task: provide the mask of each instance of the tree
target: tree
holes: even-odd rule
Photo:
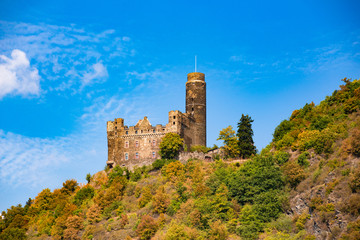
[[[219,136],[217,140],[223,140],[224,144],[223,148],[227,157],[236,157],[239,155],[239,151],[238,140],[237,136],[235,136],[235,132],[232,127],[233,126],[228,126],[228,127],[221,130],[219,134]]]
[[[253,135],[252,124],[251,124],[253,121],[250,116],[242,114],[242,116],[238,124],[238,129],[237,133],[239,150],[240,153],[240,157],[244,158],[248,158],[252,155],[256,154],[256,147],[254,146],[254,142],[252,138]]]
[[[91,180],[91,175],[89,172],[86,176],[86,179],[89,184]]]
[[[159,153],[162,159],[173,159],[177,156],[180,151],[182,146],[183,146],[183,140],[178,134],[174,133],[167,133],[162,139],[161,143],[160,144],[160,149]]]

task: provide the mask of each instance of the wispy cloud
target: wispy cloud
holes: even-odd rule
[[[38,69],[38,74],[42,77],[41,88],[47,91],[65,91],[71,89],[72,93],[96,82],[100,83],[104,81],[108,75],[108,64],[112,61],[116,61],[119,65],[124,58],[134,55],[135,50],[131,48],[132,43],[130,38],[126,36],[119,36],[112,28],[101,32],[96,32],[89,29],[78,28],[74,25],[70,26],[61,26],[45,24],[34,25],[34,24],[10,22],[0,21],[0,52],[9,55],[14,49],[18,49],[25,53],[31,60],[33,66]]]
[[[90,70],[83,75],[82,80],[82,88],[88,85],[90,85],[94,83],[94,82],[98,82],[105,81],[105,80],[108,76],[108,72],[105,66],[101,63],[97,63],[92,65]]]
[[[0,130],[0,175],[1,181],[10,184],[15,187],[21,184],[25,184],[33,187],[41,183],[48,181],[53,178],[51,169],[56,167],[69,161],[69,155],[66,146],[69,139],[64,138],[51,140],[38,138],[31,138],[16,134]]]
[[[30,66],[30,62],[27,57],[25,53],[20,50],[16,49],[11,52],[11,57],[9,58],[4,55],[0,55],[0,99],[9,94],[25,96],[34,95],[38,95],[40,91],[40,84],[39,86],[40,77],[36,68]]]

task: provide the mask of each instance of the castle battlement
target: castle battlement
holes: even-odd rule
[[[138,121],[135,126],[125,126],[123,118],[117,118],[112,121],[107,121],[108,157],[107,165],[111,166],[118,165],[127,167],[131,169],[136,166],[148,165],[160,157],[158,153],[160,149],[159,146],[162,138],[167,133],[171,132],[179,134],[183,139],[188,148],[194,145],[202,145],[206,146],[206,91],[205,74],[196,72],[194,73],[189,73],[187,77],[186,88],[186,112],[184,113],[178,110],[173,110],[168,113],[168,123],[164,126],[160,124],[152,126],[150,122],[146,116]]]

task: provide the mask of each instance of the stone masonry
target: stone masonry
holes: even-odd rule
[[[112,167],[116,165],[125,166],[131,169],[137,166],[149,165],[159,158],[159,147],[162,137],[167,133],[171,132],[179,134],[183,139],[188,148],[195,145],[201,145],[206,146],[206,89],[205,74],[197,72],[188,73],[186,85],[186,113],[183,113],[177,110],[168,112],[169,117],[168,122],[165,126],[161,125],[152,126],[147,118],[142,119],[134,126],[124,126],[124,118],[117,118],[113,121],[107,121],[107,128],[108,150],[108,158],[107,162],[108,166]]]

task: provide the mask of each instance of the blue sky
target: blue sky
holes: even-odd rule
[[[104,168],[107,157],[106,121],[119,117],[125,118],[125,124],[132,125],[146,115],[153,125],[166,123],[168,111],[175,110],[184,111],[186,74],[194,70],[194,55],[198,60],[198,71],[206,73],[207,89],[208,145],[220,144],[216,139],[220,130],[231,124],[235,127],[242,114],[249,114],[254,120],[253,126],[255,143],[258,149],[262,149],[271,141],[274,128],[295,110],[312,101],[318,103],[337,88],[344,77],[356,79],[360,76],[360,10],[358,1],[155,1],[33,1],[1,0],[0,6],[0,211],[33,197],[44,188],[59,188],[66,179],[74,178],[83,183],[87,173],[94,173]]]

